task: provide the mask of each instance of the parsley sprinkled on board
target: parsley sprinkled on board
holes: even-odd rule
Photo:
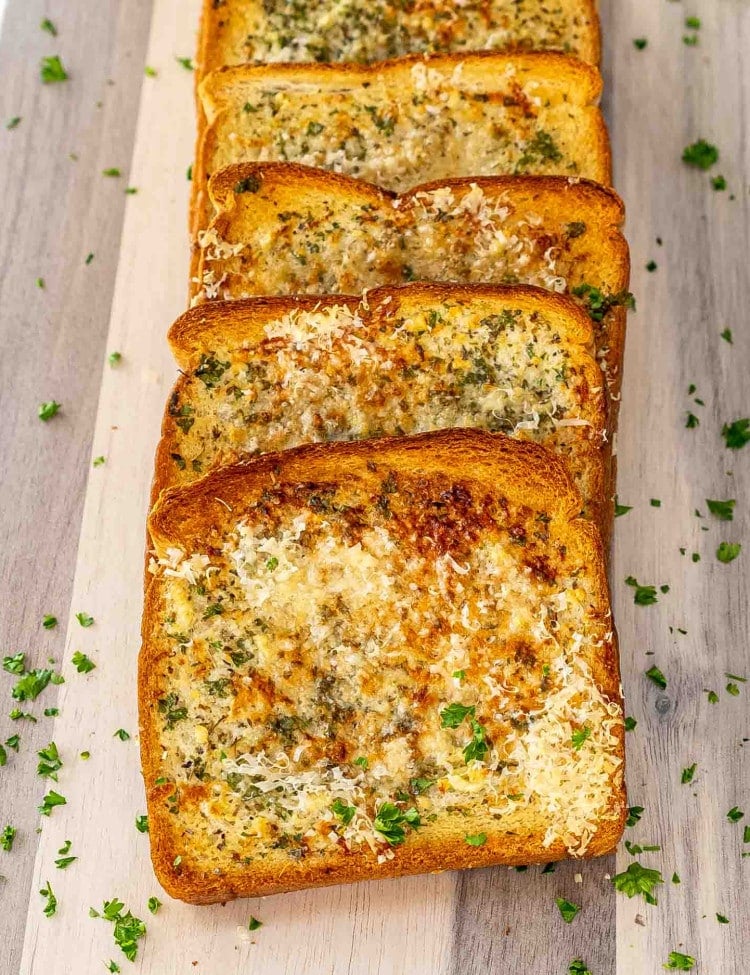
[[[262,922],[253,916],[251,916],[248,925],[248,930],[253,931],[257,930],[262,926],[263,922]]]
[[[54,916],[57,910],[57,899],[52,890],[49,880],[44,888],[40,889],[39,894],[47,900],[43,910],[46,917],[50,918]]]
[[[393,803],[386,801],[380,804],[376,817],[373,821],[373,828],[380,833],[391,846],[399,845],[405,841],[405,827],[408,825],[415,829],[421,825],[419,813],[414,806],[404,811]]]
[[[730,924],[729,918],[717,912],[716,917],[718,923],[723,924]]]
[[[741,544],[737,543],[732,543],[722,542],[717,549],[716,554],[717,559],[722,563],[727,564],[735,560],[739,555],[741,551]]]
[[[651,498],[649,504],[650,502],[650,506],[657,508],[660,508],[662,503],[660,499],[655,498]]]
[[[50,34],[51,36],[56,37],[58,33],[56,26],[50,19],[46,18],[42,20],[40,25],[40,29]]]
[[[674,872],[671,879],[672,884],[677,885],[681,883],[680,875],[676,872]]]
[[[722,174],[712,178],[711,183],[712,188],[716,191],[725,191],[727,187],[727,183],[725,178]]]
[[[3,657],[3,670],[12,674],[23,674],[25,671],[25,652],[19,652],[14,655]]]
[[[616,518],[624,515],[632,510],[632,506],[623,505],[619,503],[619,500],[616,495],[615,502],[615,508],[614,513]]]
[[[732,330],[726,327],[720,334],[721,338],[730,344],[733,344],[733,337]]]
[[[681,779],[681,784],[688,784],[692,782],[697,768],[697,763],[693,763],[691,766],[687,767],[682,770]]]
[[[20,123],[23,117],[17,116],[12,117],[7,121],[5,126],[6,130],[12,130],[16,128]]]
[[[557,897],[556,902],[557,906],[563,919],[567,923],[571,923],[580,911],[581,907],[563,898]]]
[[[17,828],[9,824],[8,823],[0,835],[0,849],[6,852],[11,852],[12,850],[14,841],[17,834]]]
[[[42,624],[45,629],[52,629],[56,627],[58,622],[57,618],[53,615],[48,614],[43,617]]]
[[[142,920],[134,916],[129,910],[123,914],[124,903],[115,898],[110,901],[105,901],[101,914],[92,907],[89,912],[90,917],[106,919],[114,924],[113,934],[115,942],[121,949],[128,960],[134,961],[137,955],[138,941],[146,935],[146,926]]]
[[[12,697],[19,701],[34,701],[50,683],[59,684],[64,682],[64,678],[60,675],[56,675],[50,669],[35,669],[24,674],[12,690]]]
[[[194,71],[194,66],[191,57],[176,57],[176,61],[185,69],[189,71]]]
[[[112,368],[117,365],[121,362],[122,358],[122,354],[118,351],[114,351],[109,354],[108,359],[109,364]]]
[[[95,669],[96,665],[88,656],[80,651],[75,651],[72,658],[72,662],[79,674],[88,673]]]
[[[642,606],[654,605],[658,600],[656,592],[656,587],[652,585],[642,585],[632,576],[628,576],[625,581],[626,585],[630,586],[635,589],[634,598],[635,605]]]
[[[129,733],[125,729],[121,728],[114,733],[113,737],[117,737],[121,741],[128,741],[131,737]]]
[[[111,167],[103,170],[102,173],[105,177],[119,178],[121,175],[121,170],[116,167]]]
[[[685,148],[682,155],[682,159],[686,164],[703,170],[707,170],[717,162],[719,157],[719,153],[717,148],[703,139],[699,140]]]
[[[103,456],[99,456],[93,459],[93,467],[96,468],[103,466],[106,462],[106,458]]]
[[[486,833],[481,832],[476,834],[465,834],[465,841],[468,845],[476,847],[482,846],[486,843],[487,837]]]
[[[149,912],[155,915],[159,909],[162,905],[160,900],[156,896],[151,896],[148,900],[147,904]]]
[[[147,65],[144,69],[144,73],[146,77],[152,78],[157,77],[158,73],[156,69],[152,67]]]
[[[72,844],[71,840],[66,840],[62,847],[58,851],[58,857],[55,861],[56,867],[59,869],[66,869],[69,865],[77,860],[77,856],[72,856],[68,855],[70,851]]]
[[[653,273],[657,270],[658,266],[656,262],[651,260],[645,265],[646,269],[649,273]]]
[[[686,428],[691,429],[697,428],[699,426],[700,422],[699,418],[694,414],[692,412],[688,411],[685,424]]]
[[[666,689],[667,685],[667,681],[660,669],[654,665],[645,672],[645,675],[662,690]]]
[[[675,951],[671,951],[667,962],[664,966],[664,968],[673,970],[688,971],[692,970],[695,964],[695,959],[691,956]]]
[[[701,25],[701,22],[699,18],[694,16],[689,16],[685,18],[685,27],[692,29],[700,29]]]
[[[82,627],[87,628],[93,625],[94,621],[95,622],[93,617],[84,612],[79,612],[75,614],[77,620]]]
[[[574,959],[570,964],[568,970],[568,975],[592,975],[592,973],[581,959]]]
[[[706,499],[709,512],[722,521],[732,521],[736,499],[731,499],[726,501]]]
[[[52,790],[43,797],[42,804],[37,808],[42,815],[49,817],[53,808],[57,806],[66,805],[67,801],[62,795]]]
[[[63,763],[59,755],[58,749],[55,742],[50,742],[47,746],[38,752],[39,761],[37,769],[37,774],[43,777],[49,778],[56,782],[57,780],[57,772],[62,768]]]
[[[722,435],[725,441],[726,447],[733,450],[738,450],[744,447],[750,440],[750,418],[742,418],[726,424],[722,427]]]
[[[637,806],[633,806],[628,808],[628,816],[626,822],[626,827],[634,827],[640,820],[644,811],[644,807]]]
[[[643,50],[647,47],[648,41],[646,38],[637,38],[633,40],[634,47],[638,50]]]
[[[38,418],[44,422],[47,422],[55,416],[57,415],[61,408],[61,404],[53,400],[51,401],[43,402],[38,409]]]
[[[135,825],[138,832],[143,834],[149,832],[149,823],[147,815],[137,815],[135,819]]]
[[[630,716],[625,718],[624,724],[625,732],[634,731],[637,726],[637,719]]]
[[[42,82],[46,84],[62,82],[68,80],[69,76],[59,56],[44,57],[41,62],[40,73]]]
[[[740,821],[744,816],[744,812],[736,806],[731,808],[727,814],[727,818],[729,822],[735,823]]]
[[[711,690],[707,690],[707,699],[709,703],[714,704],[719,702],[719,698],[715,691]]]
[[[85,264],[88,266],[89,265],[93,262],[95,256],[93,252],[90,252],[87,256],[85,260]]]
[[[636,860],[628,866],[627,870],[612,877],[611,881],[616,890],[625,894],[630,898],[641,894],[648,904],[655,905],[657,901],[653,893],[654,888],[664,882],[660,871],[644,867]]]
[[[121,973],[121,968],[114,960],[110,960],[109,962],[105,964],[106,970],[112,973]]]

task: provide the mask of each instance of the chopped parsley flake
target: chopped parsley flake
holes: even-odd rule
[[[5,126],[6,130],[12,130],[16,128],[20,124],[22,117],[16,116],[12,117],[7,121]]]
[[[724,191],[727,187],[727,183],[725,178],[722,174],[712,178],[711,183],[712,188],[716,191]]]
[[[697,768],[697,763],[693,763],[691,766],[687,767],[682,770],[681,779],[681,784],[688,784],[692,782],[694,777],[695,772]]]
[[[108,359],[109,364],[113,367],[119,364],[122,359],[122,354],[118,351],[114,351],[109,354]]]
[[[43,797],[42,804],[37,808],[42,815],[49,817],[53,808],[59,806],[67,804],[67,800],[61,795],[53,790],[52,790]]]
[[[647,47],[648,41],[646,38],[637,38],[633,40],[634,47],[638,50],[643,50]]]
[[[189,71],[195,70],[191,57],[176,57],[176,61],[185,69]]]
[[[150,913],[155,915],[159,909],[162,905],[160,900],[157,897],[153,896],[148,899],[147,906]]]
[[[726,501],[706,499],[707,506],[711,514],[723,521],[732,521],[736,501],[732,499]]]
[[[93,459],[93,467],[96,468],[103,466],[106,462],[106,458],[103,456],[99,456]]]
[[[632,506],[629,506],[620,504],[618,499],[616,496],[615,501],[615,512],[614,510],[615,517],[619,517],[624,515],[632,510]]]
[[[56,26],[50,19],[46,18],[42,20],[40,25],[40,29],[50,34],[51,36],[56,37],[58,33]]]
[[[741,545],[738,543],[733,543],[721,542],[716,552],[717,559],[722,563],[727,564],[735,560],[739,555],[741,551]]]
[[[53,615],[45,615],[43,618],[42,624],[45,629],[52,629],[56,627],[58,622],[57,618]]]
[[[76,618],[81,626],[85,628],[92,626],[94,622],[94,618],[90,616],[84,612],[76,613]]]
[[[467,716],[475,716],[475,705],[465,706],[458,703],[452,703],[443,709],[440,713],[441,723],[441,727],[454,729],[458,728]]]
[[[14,687],[12,691],[12,697],[19,701],[34,701],[51,682],[57,684],[65,682],[61,675],[55,675],[50,669],[35,669],[24,674]]]
[[[58,851],[59,857],[54,861],[58,869],[65,869],[72,863],[78,859],[77,856],[69,856],[69,854],[72,844],[71,840],[66,840],[62,847]]]
[[[347,805],[342,799],[337,799],[332,803],[331,808],[334,813],[342,822],[346,826],[350,824],[356,813],[356,807]]]
[[[729,822],[735,823],[740,821],[744,816],[744,812],[735,805],[727,814],[727,818]]]
[[[114,167],[103,169],[102,174],[106,177],[110,177],[117,178],[121,176],[121,169]]]
[[[722,435],[725,440],[726,448],[734,450],[738,450],[745,446],[750,440],[750,418],[743,418],[724,425],[722,429]]]
[[[637,726],[637,719],[630,716],[625,718],[624,725],[626,732],[633,731]]]
[[[253,916],[251,916],[248,925],[248,930],[253,931],[257,930],[262,926],[263,922],[262,922]]]
[[[715,691],[711,690],[707,690],[707,699],[709,703],[714,704],[719,702],[719,698]]]
[[[487,837],[486,833],[481,832],[476,834],[465,834],[465,841],[468,845],[476,847],[482,846],[486,843]]]
[[[585,742],[591,736],[591,728],[587,726],[584,726],[580,729],[574,730],[572,734],[572,746],[576,751],[580,750]]]
[[[143,921],[132,914],[129,910],[123,914],[124,903],[115,898],[110,901],[105,901],[102,914],[91,908],[89,912],[89,916],[114,922],[114,930],[113,934],[115,942],[121,949],[128,960],[134,961],[137,955],[138,941],[146,935],[146,927]]]
[[[128,741],[131,737],[129,733],[125,729],[121,728],[114,733],[113,737],[117,737],[122,741]]]
[[[692,970],[695,964],[695,959],[691,956],[675,951],[671,951],[669,955],[668,961],[663,967],[667,969],[686,971]]]
[[[156,77],[158,73],[156,69],[152,67],[147,65],[144,69],[144,73],[146,77],[152,78]]]
[[[38,764],[37,774],[43,777],[47,777],[57,782],[57,772],[62,768],[63,763],[59,755],[58,749],[55,742],[50,742],[46,747],[42,749],[37,753],[40,760]]]
[[[55,416],[61,408],[61,404],[53,400],[41,403],[38,409],[38,418],[44,422],[47,422]]]
[[[717,148],[703,139],[699,140],[685,148],[682,155],[682,159],[686,164],[703,170],[707,170],[717,162],[719,157],[719,153]]]
[[[96,665],[88,656],[80,651],[76,651],[73,655],[72,662],[78,673],[88,673],[95,669]]]
[[[143,834],[149,832],[149,823],[147,815],[137,815],[135,819],[135,825],[138,832]]]
[[[634,827],[640,820],[644,811],[644,807],[637,806],[633,806],[628,808],[628,816],[626,822],[626,827]]]
[[[17,834],[17,829],[10,824],[5,827],[0,835],[0,849],[6,852],[11,852],[15,838]]]
[[[635,310],[635,300],[632,294],[625,290],[620,292],[607,294],[587,283],[583,283],[572,289],[572,294],[577,297],[582,298],[586,304],[588,313],[593,321],[600,323],[613,307],[622,306],[631,310]]]
[[[728,924],[730,923],[729,918],[721,914],[717,913],[716,916],[718,923],[723,924]]]
[[[652,891],[658,885],[663,884],[663,879],[660,871],[644,867],[636,860],[628,866],[627,870],[615,875],[611,881],[616,890],[625,894],[630,898],[641,894],[648,903],[654,905],[658,902]]]
[[[654,665],[645,672],[645,675],[662,690],[666,689],[667,685],[667,681],[660,669]]]
[[[3,657],[3,670],[9,673],[17,675],[25,673],[25,652],[19,652],[14,655]]]
[[[61,82],[68,80],[69,76],[59,56],[42,57],[40,72],[42,82],[46,84]]]
[[[46,917],[50,918],[54,916],[57,910],[57,900],[48,881],[44,888],[40,889],[39,893],[41,896],[46,898],[46,904],[43,910]]]
[[[651,260],[646,265],[646,270],[652,274],[657,269],[658,265],[655,261]]]
[[[405,841],[405,828],[407,824],[415,829],[421,825],[418,811],[414,806],[404,811],[393,803],[386,801],[381,803],[377,811],[377,815],[373,822],[374,829],[382,835],[391,846],[399,845]]]
[[[580,911],[580,907],[565,899],[557,897],[556,899],[556,903],[563,919],[566,923],[571,923]]]
[[[730,344],[733,344],[733,337],[732,330],[726,327],[720,334],[721,338]]]
[[[634,598],[635,605],[642,606],[654,605],[658,600],[656,592],[656,587],[652,585],[642,585],[632,576],[628,576],[624,582],[635,589]]]

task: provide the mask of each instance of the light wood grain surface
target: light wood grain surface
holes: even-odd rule
[[[697,973],[743,975],[750,930],[742,825],[725,817],[731,806],[750,809],[748,684],[728,695],[726,672],[749,677],[750,445],[736,454],[723,448],[721,424],[750,413],[747,256],[750,9],[742,0],[602,3],[607,113],[613,138],[616,183],[628,207],[638,313],[631,317],[618,448],[620,500],[634,508],[617,523],[613,578],[626,699],[639,727],[628,736],[630,802],[646,809],[628,839],[663,848],[638,858],[665,875],[658,908],[615,894],[606,877],[632,861],[624,848],[617,860],[561,865],[550,875],[500,869],[314,891],[213,908],[193,908],[167,899],[156,918],[146,911],[147,897],[160,893],[150,869],[147,838],[136,831],[133,817],[145,810],[136,742],[112,738],[116,729],[136,730],[134,683],[140,613],[143,527],[151,464],[165,394],[175,374],[163,335],[185,303],[187,166],[193,149],[192,78],[174,59],[192,50],[197,0],[109,1],[96,6],[69,0],[56,11],[33,0],[9,0],[0,35],[1,118],[23,115],[19,128],[0,134],[0,324],[4,337],[0,397],[3,413],[1,630],[3,654],[25,649],[37,666],[54,655],[67,679],[28,708],[41,717],[37,725],[6,720],[13,678],[3,674],[0,742],[17,730],[23,742],[0,773],[0,826],[13,821],[20,829],[13,853],[0,855],[0,974],[90,975],[112,958],[126,970],[152,975],[192,972],[315,975],[465,975],[524,972],[566,975],[571,958],[582,957],[595,975],[657,975],[673,949],[695,955]],[[109,924],[88,917],[88,909],[116,895],[149,925],[134,967],[118,951]],[[65,761],[58,788],[69,800],[35,831],[43,783],[35,774],[36,750],[54,738]],[[701,136],[719,145],[728,191],[713,192],[708,176],[680,162],[683,147]],[[38,58],[60,52],[72,74],[67,85],[40,86]],[[641,583],[671,586],[655,606],[638,607],[623,579],[632,573]],[[706,512],[705,498],[737,498],[735,521],[721,524]],[[747,547],[732,565],[720,565],[713,552],[724,539]],[[35,418],[39,401],[61,400],[64,411],[46,426]],[[581,914],[567,926],[554,905],[558,895],[582,905]],[[38,891],[49,880],[59,900],[58,913],[48,920]],[[77,648],[91,655],[98,669],[80,676],[69,662]],[[53,862],[65,838],[80,858],[63,872]],[[689,14],[702,18],[697,47],[683,44]],[[654,663],[669,681],[663,692],[642,675]],[[61,617],[58,631],[44,632],[40,618],[50,611]],[[60,27],[57,40],[38,30],[45,15]],[[699,763],[692,785],[680,785],[681,769]],[[73,613],[93,614],[95,625],[82,630]],[[265,922],[252,936],[245,927],[251,913]],[[688,408],[701,418],[698,429],[684,428]],[[109,165],[123,169],[120,181],[100,176]],[[115,370],[106,365],[107,350],[124,355]],[[42,709],[56,703],[61,716],[42,719]],[[158,78],[143,78],[144,62],[158,68]],[[704,688],[716,690],[720,703],[709,705]],[[726,326],[733,330],[733,346],[719,338]],[[632,46],[635,37],[649,38],[643,52]],[[91,470],[92,456],[108,462]]]

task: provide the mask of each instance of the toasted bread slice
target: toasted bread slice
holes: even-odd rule
[[[249,62],[319,62],[342,61],[367,62],[411,54],[491,49],[496,50],[552,50],[572,54],[587,62],[597,63],[600,56],[599,22],[594,0],[522,0],[471,0],[467,3],[457,3],[453,0],[351,0],[344,5],[338,0],[298,3],[276,0],[270,3],[259,0],[204,0],[196,68],[200,77],[223,66]]]
[[[600,541],[594,525],[578,517],[581,503],[560,461],[540,446],[470,430],[454,430],[405,438],[306,446],[218,470],[195,484],[164,492],[149,519],[154,574],[146,595],[139,673],[140,731],[153,860],[158,879],[170,894],[193,904],[421,872],[600,855],[613,850],[624,828],[623,724],[616,648]]]
[[[179,318],[168,334],[182,373],[169,399],[156,460],[153,499],[166,487],[190,482],[215,467],[245,456],[281,450],[307,442],[408,434],[450,427],[475,427],[541,441],[564,456],[584,500],[586,514],[597,521],[606,536],[611,515],[609,458],[610,454],[603,379],[593,353],[591,322],[571,300],[532,287],[417,285],[371,291],[362,299],[342,296],[260,299],[200,306]]]
[[[494,284],[525,283],[562,293],[581,292],[576,299],[594,315],[597,352],[613,396],[619,391],[629,277],[629,252],[621,230],[625,213],[615,192],[587,180],[537,176],[452,179],[418,186],[400,196],[359,180],[308,167],[270,163],[234,165],[215,174],[208,185],[216,216],[196,246],[199,259],[193,287],[194,300],[231,299],[261,295],[328,293],[360,293],[366,289],[413,280]],[[592,307],[587,287],[603,297],[608,308]]]
[[[605,183],[610,182],[610,152],[606,129],[596,104],[601,91],[601,76],[591,65],[557,54],[477,54],[406,58],[369,65],[262,65],[231,67],[211,73],[200,83],[199,90],[208,125],[200,136],[193,182],[193,233],[206,228],[211,210],[205,187],[211,174],[232,163],[288,160],[368,179],[398,193],[424,181],[449,177],[527,173],[577,175]]]

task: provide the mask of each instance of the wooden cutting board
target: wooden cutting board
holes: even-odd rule
[[[750,447],[735,454],[723,448],[721,424],[750,412],[747,380],[749,364],[748,188],[741,150],[750,122],[750,89],[741,38],[750,36],[750,10],[738,3],[657,4],[603,3],[608,114],[613,136],[616,183],[628,206],[638,312],[631,319],[618,446],[620,500],[634,508],[618,521],[613,576],[627,706],[639,725],[628,737],[630,802],[646,810],[627,838],[663,848],[638,858],[665,875],[658,908],[614,893],[607,877],[633,861],[624,849],[617,859],[558,866],[553,874],[498,869],[332,888],[208,908],[188,907],[163,895],[151,871],[147,837],[135,829],[135,816],[146,811],[138,759],[135,681],[139,636],[145,517],[153,456],[166,395],[176,374],[164,334],[186,303],[188,182],[184,171],[193,151],[194,119],[190,74],[161,70],[157,83],[144,82],[129,181],[139,192],[128,198],[106,349],[124,356],[116,369],[104,363],[91,457],[107,456],[107,464],[92,470],[86,492],[57,716],[48,731],[66,762],[57,787],[68,801],[41,822],[29,904],[13,899],[11,884],[0,889],[4,909],[26,915],[21,975],[99,975],[109,960],[142,975],[375,975],[565,974],[572,959],[583,957],[594,975],[657,975],[673,949],[696,956],[701,974],[741,975],[750,931],[746,893],[750,859],[743,860],[742,825],[728,823],[726,812],[735,805],[750,811],[750,779],[743,736],[750,736],[747,684],[736,697],[726,692],[727,672],[749,677]],[[199,0],[155,0],[147,64],[166,65],[193,48]],[[149,926],[133,967],[113,944],[111,924],[89,917],[89,908],[117,896]],[[712,192],[707,176],[681,163],[682,148],[702,135],[720,145],[730,192]],[[629,574],[645,584],[670,585],[655,606],[634,606]],[[707,498],[738,498],[732,524],[708,518]],[[746,550],[732,565],[720,565],[713,552],[722,540],[745,542]],[[702,16],[698,49],[682,43],[685,14]],[[56,916],[48,920],[37,891],[49,881],[59,902]],[[554,905],[558,896],[583,906],[579,917],[567,926]],[[76,649],[91,655],[97,670],[80,676],[69,662]],[[80,859],[62,872],[53,863],[66,838]],[[668,678],[663,691],[642,676],[655,663]],[[681,769],[699,763],[693,784],[680,785]],[[83,630],[72,614],[84,608],[96,621]],[[156,894],[164,904],[153,918],[145,905]],[[701,418],[697,430],[684,427],[687,409]],[[10,875],[12,860],[0,852],[0,871]],[[704,687],[718,692],[719,704],[709,705]],[[132,733],[130,742],[112,736],[119,727]],[[641,52],[631,42],[642,35],[650,42]],[[731,347],[718,333],[733,328]],[[251,914],[264,925],[249,933]]]

